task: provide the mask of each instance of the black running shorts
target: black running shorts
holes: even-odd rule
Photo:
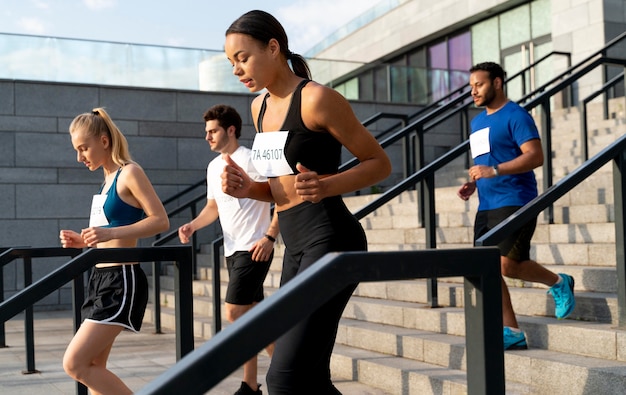
[[[274,252],[270,254],[269,260],[264,262],[252,260],[252,253],[247,251],[237,251],[233,255],[226,257],[226,261],[229,275],[229,279],[225,301],[228,303],[238,305],[248,305],[264,300],[263,289],[263,283],[267,274],[272,261]]]
[[[119,325],[135,332],[140,331],[148,299],[148,285],[146,275],[139,264],[126,264],[117,266],[98,268],[94,268],[90,277],[87,297],[82,307],[82,319],[104,324]]]
[[[530,259],[530,245],[536,226],[537,221],[536,218],[527,223],[517,230],[511,233],[497,245],[501,256],[505,256],[513,260],[520,262]],[[474,227],[474,242],[476,240],[517,211],[520,207],[510,206],[512,207],[504,207],[492,210],[478,211],[476,215]]]

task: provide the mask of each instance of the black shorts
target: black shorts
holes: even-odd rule
[[[229,275],[229,279],[225,301],[228,303],[238,305],[248,305],[264,300],[263,287],[263,283],[268,272],[274,255],[274,250],[270,255],[269,260],[264,262],[252,260],[252,253],[247,251],[238,251],[226,258],[226,262]]]
[[[500,255],[519,262],[530,259],[530,243],[536,227],[537,220],[535,218],[510,234],[497,245],[500,251]],[[519,209],[521,207],[512,206],[477,212],[474,227],[474,242]]]
[[[141,327],[148,299],[148,282],[144,272],[139,264],[126,264],[124,265],[100,268],[94,268],[89,280],[87,297],[82,307],[82,318],[89,321],[113,325],[118,325],[138,333]]]

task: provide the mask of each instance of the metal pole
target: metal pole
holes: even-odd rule
[[[153,275],[152,277],[153,289],[154,317],[155,331],[156,334],[162,334],[161,323],[161,317],[160,294],[160,285],[161,265],[161,261],[153,261],[152,269]]]
[[[221,289],[220,266],[220,243],[214,240],[213,245],[213,266],[212,277],[213,299],[213,335],[217,334],[221,329]]]
[[[85,291],[84,284],[84,274],[80,274],[72,280],[72,296],[73,294],[72,303],[73,319],[74,333],[77,332],[82,322],[81,309],[84,302]],[[87,387],[80,382],[76,381],[76,395],[87,395],[88,391]]]
[[[187,253],[179,255],[175,263],[175,288],[176,328],[176,352],[177,360],[179,360],[194,349],[193,315],[193,302],[192,288],[193,276],[191,264],[194,253],[190,247]]]
[[[424,200],[422,205],[424,208],[424,222],[426,242],[426,249],[432,249],[436,248],[436,222],[435,199],[435,182],[434,175],[430,174],[424,181],[423,184]],[[436,277],[427,279],[428,302],[431,308],[439,307],[438,300],[438,282]]]
[[[4,266],[0,264],[0,302],[1,304],[4,300],[4,275],[3,277]],[[0,348],[4,348],[8,346],[6,344],[5,323],[3,322],[1,323],[0,324]]]
[[[465,310],[467,370],[468,395],[498,395],[505,394],[504,367],[504,347],[502,339],[502,319],[501,282],[499,272],[499,261],[492,267],[497,268],[498,273],[493,272],[491,276],[485,275],[481,277],[466,277],[464,289]]]
[[[40,373],[35,367],[34,333],[34,327],[33,306],[29,305],[25,310],[24,322],[25,326],[25,335],[26,353],[27,363],[26,370],[21,373],[25,374]],[[26,288],[32,284],[32,261],[30,256],[26,256],[23,258],[24,268],[24,288]]]
[[[626,152],[622,151],[614,160],[613,169],[614,193],[615,229],[616,262],[617,278],[618,326],[622,329],[626,329],[626,260],[625,255],[626,235],[624,219],[626,212],[626,202],[623,197],[626,192],[626,157]]]

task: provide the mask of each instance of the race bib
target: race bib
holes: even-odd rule
[[[470,135],[470,147],[473,159],[479,156],[490,152],[489,133],[489,128],[485,128],[479,130],[475,132]]]
[[[284,149],[289,131],[279,131],[277,132],[256,133],[254,140],[251,155],[251,160],[258,173],[266,177],[275,177],[285,175],[294,174],[287,161],[284,153]]]
[[[89,223],[89,227],[97,227],[109,225],[109,223],[104,212],[104,205],[108,194],[99,194],[93,196],[90,216]]]

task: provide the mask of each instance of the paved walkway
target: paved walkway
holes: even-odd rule
[[[61,365],[63,353],[72,336],[72,327],[69,310],[61,312],[35,312],[35,368],[40,372],[32,374],[21,374],[26,368],[26,362],[23,315],[19,315],[5,324],[7,348],[0,348],[0,394],[13,395],[43,395],[76,394],[76,384],[64,372]],[[119,376],[135,392],[175,363],[175,333],[166,330],[164,334],[154,334],[154,325],[145,323],[140,334],[123,331],[112,348],[108,367]],[[335,385],[344,395],[386,395],[381,391],[375,390],[357,383],[335,380]],[[225,395],[233,394],[239,387],[243,372],[239,369],[206,394]],[[266,389],[264,377],[269,365],[269,358],[262,354],[259,358],[259,381],[263,384],[262,390]],[[197,339],[196,348],[205,340]]]

